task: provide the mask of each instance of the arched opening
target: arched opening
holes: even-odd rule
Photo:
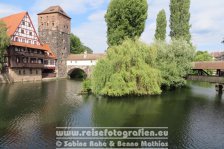
[[[77,68],[70,70],[69,74],[68,74],[71,79],[83,79],[87,78],[87,75],[85,71],[81,69]]]

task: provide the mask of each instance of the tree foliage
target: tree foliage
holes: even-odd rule
[[[170,34],[171,38],[180,39],[186,40],[188,43],[191,43],[191,37],[190,30],[191,26],[189,22],[190,20],[190,13],[189,8],[190,10],[190,0],[171,0],[170,3],[170,30],[171,28]]]
[[[195,62],[200,61],[212,61],[213,59],[211,54],[210,54],[206,51],[197,51],[194,57],[194,60]]]
[[[93,93],[98,94],[112,96],[140,95],[147,95],[160,94],[161,92],[160,85],[161,79],[159,70],[154,68],[157,54],[156,49],[149,46],[137,40],[128,39],[124,41],[121,45],[112,47],[108,49],[108,52],[106,57],[98,62],[96,66],[92,75],[92,89]]]
[[[169,44],[162,42],[158,41],[153,45],[157,48],[158,54],[157,61],[156,59],[157,65],[156,63],[157,68],[161,71],[162,81],[162,86],[166,88],[180,87],[185,85],[186,83],[184,77],[190,72],[191,68],[195,50],[192,46],[192,45],[183,40],[174,40]]]
[[[156,27],[155,38],[156,40],[160,40],[165,41],[166,37],[166,31],[167,23],[165,10],[164,9],[162,10],[158,13],[156,21],[157,23]]]
[[[140,37],[140,36],[144,30],[147,17],[147,11],[148,9],[147,0],[111,0],[109,7],[105,16],[105,18],[107,25],[107,35],[108,45],[111,46],[118,45],[122,43],[126,38],[130,38],[133,39],[136,37]]]
[[[83,45],[79,37],[78,37],[73,34],[71,34],[70,39],[71,43],[70,41],[70,52],[73,54],[80,54],[85,52],[86,50],[87,52],[88,53],[93,53],[93,51],[88,47]]]
[[[2,69],[2,65],[4,61],[4,54],[6,50],[7,46],[8,47],[10,43],[10,39],[7,34],[7,28],[5,23],[0,21],[0,70]]]

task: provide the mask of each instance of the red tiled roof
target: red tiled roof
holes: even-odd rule
[[[212,52],[211,55],[216,58],[222,56],[223,54],[223,52]]]
[[[7,32],[8,36],[12,36],[13,35],[20,24],[25,15],[28,15],[28,12],[22,12],[20,13],[14,14],[0,19],[0,21],[2,21],[6,24],[7,28]],[[56,57],[47,44],[42,45],[41,43],[41,45],[31,44],[20,42],[16,42],[12,41],[10,44],[10,45],[24,47],[35,49],[38,49],[46,51],[50,53],[49,57],[55,59],[56,59]]]
[[[0,21],[3,21],[6,25],[8,30],[7,31],[8,36],[12,36],[13,35],[20,24],[22,20],[27,13],[28,12],[22,12],[20,13],[14,14],[0,19]]]
[[[48,44],[44,44],[43,46],[45,50],[49,53],[49,57],[53,59],[56,59],[56,56],[55,55],[50,48]]]
[[[96,60],[101,58],[105,56],[107,54],[102,53],[100,54],[70,54],[67,59],[68,60]]]
[[[10,45],[18,46],[23,47],[31,48],[34,49],[38,49],[42,50],[47,51],[44,47],[43,45],[39,45],[31,44],[20,42],[11,42]]]
[[[224,61],[205,61],[203,62],[194,62],[193,65],[193,69],[199,69],[208,70],[206,69],[213,70],[220,69],[224,69]]]

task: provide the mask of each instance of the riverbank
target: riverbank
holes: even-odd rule
[[[8,82],[7,81],[3,75],[1,73],[0,76],[0,84],[4,84]]]
[[[68,79],[66,77],[62,78],[56,78],[58,77],[52,78],[43,78],[40,80],[26,80],[18,82],[14,82],[10,81],[10,80],[7,76],[6,74],[0,74],[0,84],[5,84],[16,83],[31,82],[43,82],[52,81],[59,80]]]

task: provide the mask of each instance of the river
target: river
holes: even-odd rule
[[[82,96],[78,94],[80,92],[81,82],[72,80],[58,80],[58,81],[27,83],[21,83],[9,85],[0,85],[0,148],[18,149],[27,148],[35,149],[44,148],[55,148],[55,135],[56,127],[169,127],[169,148],[174,149],[201,149],[224,148],[224,95],[218,95],[215,91],[214,85],[206,83],[198,83],[188,82],[188,87],[172,91],[168,91],[158,96],[138,97],[134,97],[113,99],[93,96]]]

